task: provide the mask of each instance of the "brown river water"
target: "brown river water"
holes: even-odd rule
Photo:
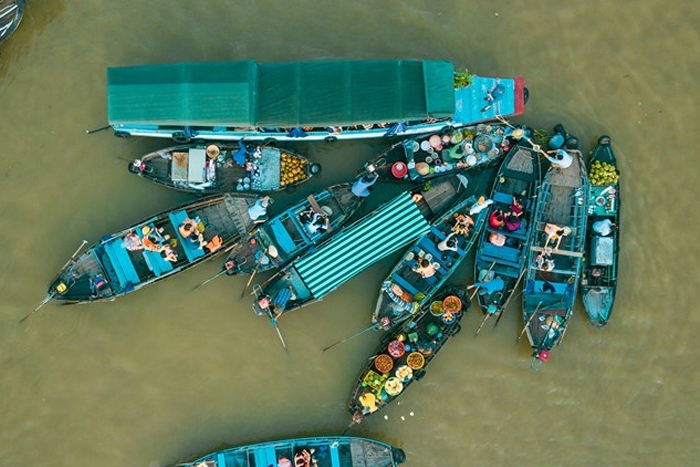
[[[216,449],[272,439],[342,433],[349,421],[346,405],[358,372],[381,338],[371,332],[321,354],[320,349],[368,326],[380,283],[399,256],[394,253],[319,302],[281,319],[280,327],[290,350],[285,354],[269,321],[252,314],[249,297],[239,298],[248,278],[220,279],[192,292],[192,287],[219,271],[218,260],[111,303],[66,307],[50,304],[21,325],[17,322],[43,298],[49,282],[84,238],[91,243],[140,219],[191,199],[128,174],[125,160],[166,145],[167,140],[116,139],[108,131],[88,136],[84,130],[106,125],[106,66],[114,65],[247,59],[273,61],[330,58],[445,58],[480,75],[523,76],[532,95],[525,114],[514,122],[548,128],[559,121],[580,138],[585,153],[602,133],[610,134],[622,171],[623,223],[620,280],[615,314],[605,330],[591,327],[579,302],[565,340],[539,372],[529,371],[530,345],[514,343],[521,326],[519,299],[514,301],[496,329],[490,323],[474,338],[481,316],[473,307],[463,320],[463,332],[447,344],[424,378],[388,409],[348,432],[397,444],[407,452],[407,466],[693,466],[700,457],[700,346],[700,291],[698,169],[694,138],[699,132],[695,101],[700,94],[700,4],[694,0],[445,1],[391,0],[380,2],[173,0],[29,0],[21,27],[0,48],[0,301],[0,466],[155,466],[173,464]],[[321,176],[300,189],[296,198],[353,176],[385,143],[378,141],[295,146],[325,168]],[[375,205],[402,187],[385,185],[372,194]],[[470,283],[472,264],[468,260],[454,281]],[[281,196],[277,209],[295,198]]]

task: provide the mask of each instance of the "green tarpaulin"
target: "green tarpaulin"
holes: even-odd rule
[[[455,104],[452,63],[444,61],[392,60],[370,61],[323,61],[257,64],[252,61],[209,63],[193,63],[111,68],[107,69],[109,124],[140,124],[243,127],[247,126],[272,127],[322,126],[401,121],[448,117],[453,114]]]

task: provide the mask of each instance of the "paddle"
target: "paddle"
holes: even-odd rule
[[[258,261],[244,289],[241,294],[240,298],[242,299],[245,295],[247,291],[261,264],[261,263],[262,262]]]
[[[233,261],[227,261],[224,265],[225,268],[221,271],[215,275],[194,287],[192,290],[195,290],[200,287],[208,283],[225,274],[232,269],[234,265]]]
[[[108,129],[111,128],[111,125],[108,125],[103,127],[91,130],[86,130],[86,134],[91,134],[103,131]]]
[[[511,292],[511,294],[501,309],[501,312],[500,312],[494,325],[494,327],[498,325],[498,323],[500,320],[511,300],[515,294]],[[520,282],[523,277],[526,270],[526,268],[523,268],[523,270],[519,276],[513,288],[513,291],[517,288]]]
[[[494,266],[495,266],[496,262],[493,262],[490,267],[487,271],[484,277],[485,278],[487,278],[489,273],[490,273]],[[478,291],[480,287],[481,286],[477,286],[471,296],[469,298],[470,302],[472,300]]]
[[[320,350],[322,354],[323,353],[333,347],[342,343],[346,342],[351,339],[360,335],[370,330],[376,329],[379,327],[379,323],[374,323],[366,328],[341,340],[334,343]]]
[[[27,318],[37,311],[46,304],[53,299],[54,295],[55,294],[51,293],[44,298],[41,303],[37,306],[29,313],[20,320],[18,324],[22,324]],[[82,248],[88,243],[87,240],[83,240],[81,244],[78,248],[60,270],[63,271],[75,258]]]
[[[488,319],[491,315],[491,314],[487,312],[484,317],[482,321],[475,334],[475,336],[478,336],[483,326]]]
[[[520,343],[519,342],[524,334],[530,323],[536,314],[540,307],[542,303],[542,301],[540,301],[537,306],[535,310],[532,314],[530,318],[528,320],[525,326],[518,337],[516,343]]]
[[[286,353],[288,353],[288,349],[277,324],[277,320],[276,319],[272,314],[272,313],[269,307],[268,309],[268,313],[270,317],[272,325],[273,325],[281,342]]]

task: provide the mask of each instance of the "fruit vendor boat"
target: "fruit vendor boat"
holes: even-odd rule
[[[573,158],[572,165],[565,169],[550,168],[545,175],[539,196],[534,220],[535,228],[531,247],[527,257],[523,298],[523,312],[524,330],[534,351],[531,367],[536,370],[549,358],[549,352],[560,343],[566,331],[572,313],[581,272],[587,214],[588,186],[586,171],[580,151],[576,149],[565,149]]]
[[[415,313],[432,298],[459,266],[476,241],[487,217],[485,209],[473,217],[469,215],[470,207],[476,203],[477,198],[472,196],[459,202],[431,225],[429,231],[418,239],[407,251],[402,258],[382,283],[379,296],[372,319],[382,329],[389,329],[407,318],[410,314]],[[419,268],[421,259],[425,259],[429,264],[427,272],[421,272]]]
[[[306,181],[314,175],[320,172],[320,165],[311,163],[304,157],[291,151],[269,146],[260,146],[248,149],[243,143],[218,142],[210,144],[200,144],[194,143],[167,148],[153,152],[138,159],[129,164],[129,171],[142,177],[164,186],[186,192],[200,194],[215,194],[229,192],[272,192],[290,188]]]
[[[381,181],[413,181],[418,182],[470,169],[476,169],[498,163],[517,139],[513,137],[514,128],[504,124],[493,123],[476,125],[458,129],[452,128],[445,131],[406,139],[381,152],[364,166],[366,171],[377,175]],[[523,137],[526,130],[521,130]]]
[[[405,461],[406,456],[403,450],[382,442],[367,438],[344,436],[326,436],[320,437],[298,438],[260,443],[231,448],[213,452],[191,462],[176,464],[180,467],[311,467],[395,467]]]
[[[117,137],[140,136],[172,138],[178,144],[193,140],[230,141],[245,137],[249,140],[288,141],[328,141],[383,137],[396,137],[435,132],[524,113],[527,94],[522,78],[489,78],[456,73],[452,62],[432,60],[338,60],[277,63],[258,63],[251,61],[167,64],[108,68],[107,73],[108,119]]]
[[[444,346],[449,338],[460,331],[459,321],[468,310],[470,303],[466,286],[449,286],[437,292],[435,301],[427,302],[420,313],[416,314],[389,333],[383,340],[375,354],[360,374],[348,406],[354,424],[360,423],[368,416],[381,410],[401,395],[412,382],[419,380],[424,376],[427,366]]]
[[[227,256],[223,269],[228,275],[249,274],[273,269],[285,264],[312,246],[321,242],[347,222],[367,198],[353,195],[351,183],[341,183],[330,187],[312,195],[291,207],[250,232],[244,241],[236,245]]]
[[[294,260],[263,284],[254,286],[256,298],[252,307],[257,314],[270,316],[273,320],[282,313],[287,313],[319,300],[338,287],[372,265],[430,230],[430,221],[443,213],[457,201],[460,195],[461,181],[455,177],[444,177],[434,181],[427,191],[419,188],[404,192],[352,224],[336,232],[312,251]]]
[[[589,170],[591,185],[589,199],[589,214],[586,235],[586,247],[583,272],[581,283],[581,291],[584,307],[593,326],[602,327],[606,325],[611,315],[614,303],[617,285],[620,226],[620,197],[619,174],[616,160],[610,144],[612,139],[608,136],[601,136],[589,162]],[[604,236],[594,230],[593,225],[601,221],[609,226],[610,232]],[[616,227],[610,228],[611,223]]]
[[[22,20],[24,9],[25,0],[0,0],[0,43],[4,42],[17,28]]]
[[[541,178],[539,153],[524,143],[512,148],[501,165],[495,180],[490,199],[494,202],[486,210],[488,216],[511,213],[508,224],[490,226],[488,222],[479,240],[475,262],[475,275],[477,283],[495,281],[503,283],[501,288],[479,287],[477,298],[486,322],[489,316],[500,315],[508,304],[524,273],[525,260],[528,256],[535,225],[533,221],[537,204],[537,196]],[[499,235],[504,244],[495,240]]]
[[[106,236],[81,255],[74,254],[49,287],[48,295],[42,304],[52,300],[59,300],[71,303],[95,302],[111,300],[194,267],[222,253],[240,241],[254,225],[247,210],[257,202],[253,195],[231,195],[227,194],[205,198],[152,216],[114,234]],[[202,240],[195,243],[181,234],[181,226],[194,221]],[[172,251],[169,259],[164,256],[163,251]]]

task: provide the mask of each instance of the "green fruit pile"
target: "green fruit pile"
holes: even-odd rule
[[[595,161],[592,165],[589,177],[591,183],[595,186],[615,185],[619,180],[619,176],[614,166],[605,162]]]

